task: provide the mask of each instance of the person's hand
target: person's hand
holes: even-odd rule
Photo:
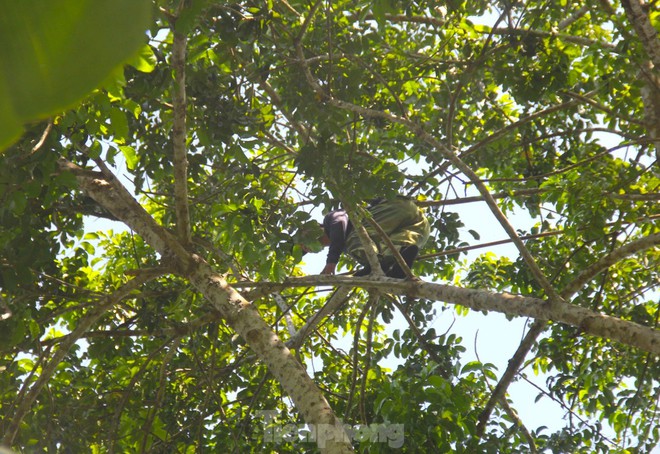
[[[320,274],[325,275],[334,275],[335,273],[336,263],[327,263],[323,269]]]

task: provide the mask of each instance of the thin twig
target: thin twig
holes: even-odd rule
[[[359,316],[354,326],[355,329],[353,342],[353,368],[351,380],[351,384],[347,400],[345,414],[347,417],[350,413],[357,383],[357,374],[359,369],[358,364],[360,335],[363,321],[371,307],[372,298],[371,295]]]
[[[363,424],[368,425],[370,422],[367,416],[366,405],[366,388],[368,373],[371,367],[371,357],[373,337],[373,327],[375,319],[377,313],[376,308],[380,301],[380,296],[378,292],[372,292],[369,296],[370,301],[367,306],[370,307],[369,322],[367,329],[366,344],[365,348],[364,363],[361,380],[359,409],[362,421]]]
[[[438,366],[442,366],[444,361],[438,356],[436,352],[425,338],[413,320],[406,308],[400,303],[398,299],[390,295],[386,294],[385,295],[397,308],[404,317],[419,343],[433,361],[435,361]],[[443,374],[449,371],[443,370]]]
[[[278,306],[282,312],[289,332],[289,336],[292,337],[296,336],[297,331],[294,324],[291,316],[289,312],[289,308],[284,300],[282,296],[279,292],[274,292],[273,296]]]
[[[111,423],[109,434],[110,438],[108,441],[108,452],[111,454],[115,453],[115,445],[117,441],[120,422],[121,422],[121,415],[128,401],[132,390],[143,375],[147,370],[149,366],[154,359],[174,338],[170,338],[156,348],[150,353],[142,364],[140,368],[133,376],[126,387],[123,389],[122,398],[115,410]]]
[[[321,321],[335,312],[347,301],[351,291],[351,287],[340,286],[330,298],[326,302],[322,309],[311,317],[306,324],[291,337],[285,344],[291,349],[296,349],[300,347],[310,332],[314,330]]]

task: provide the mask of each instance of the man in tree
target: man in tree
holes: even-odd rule
[[[407,265],[411,266],[419,252],[428,239],[430,231],[429,223],[422,211],[415,205],[414,201],[405,197],[399,196],[392,200],[378,199],[371,201],[368,209],[373,219],[380,227],[396,247]],[[350,221],[345,210],[340,209],[331,212],[326,215],[323,222],[324,233],[321,239],[321,244],[329,247],[326,264],[320,274],[334,274],[339,257],[344,251],[357,260],[364,268],[354,273],[355,277],[367,275],[371,272],[363,246]],[[405,274],[382,237],[371,224],[366,224],[366,229],[377,248],[379,261],[382,269],[386,276],[394,278],[405,278]]]

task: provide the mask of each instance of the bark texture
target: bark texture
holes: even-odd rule
[[[655,329],[568,303],[552,302],[539,298],[480,290],[463,288],[421,281],[405,281],[383,277],[360,278],[339,276],[309,276],[289,280],[281,284],[271,283],[264,285],[271,290],[291,287],[335,284],[333,285],[374,289],[396,295],[402,295],[461,305],[475,310],[500,312],[506,314],[562,323],[579,328],[581,332],[612,340],[656,354],[660,354],[660,330]],[[249,286],[255,283],[235,284]]]

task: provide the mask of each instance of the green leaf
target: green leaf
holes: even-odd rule
[[[191,0],[188,7],[182,10],[176,22],[175,29],[176,27],[177,32],[186,33],[194,26],[195,22],[201,11],[202,11],[207,7],[211,0]]]
[[[35,0],[28,2],[5,2],[0,20],[0,86],[0,148],[4,148],[20,135],[22,123],[48,116],[74,104],[100,84],[114,68],[133,56],[144,43],[146,30],[150,20],[151,2],[144,0],[69,0],[65,2],[53,2],[46,0]]]
[[[472,362],[467,363],[462,369],[461,373],[465,374],[466,373],[468,372],[482,370],[483,366],[480,362],[476,361],[472,361]]]
[[[151,46],[146,45],[141,48],[136,56],[133,60],[129,61],[129,64],[139,71],[146,73],[150,73],[156,68],[157,60],[155,55]]]
[[[130,146],[120,146],[119,148],[123,155],[126,160],[127,169],[131,170],[135,169],[139,159],[136,152],[134,148]]]
[[[110,120],[113,128],[113,132],[114,138],[117,143],[124,143],[128,137],[129,133],[129,129],[128,122],[126,115],[123,111],[116,108],[110,109]]]

